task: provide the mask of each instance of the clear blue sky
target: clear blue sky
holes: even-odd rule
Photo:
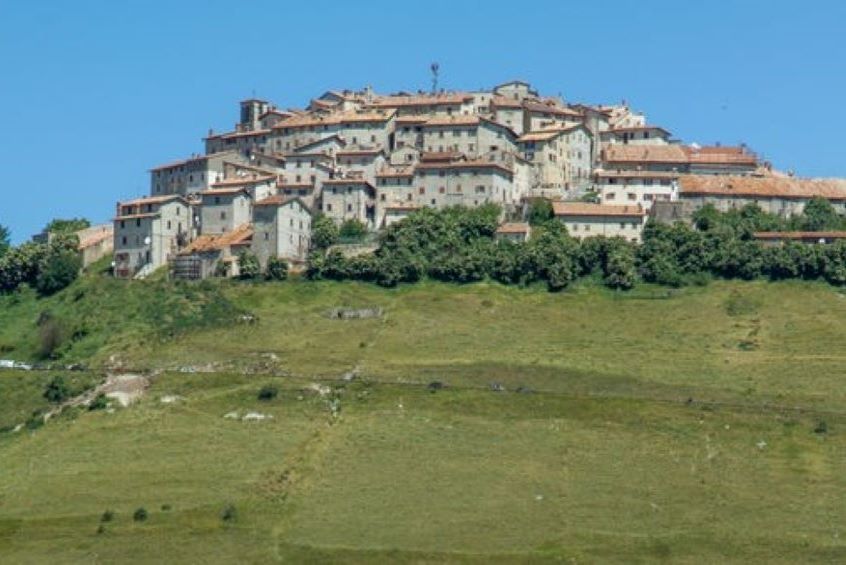
[[[514,77],[529,80],[544,93],[563,95],[566,100],[599,103],[626,101],[685,141],[746,143],[780,167],[807,176],[846,176],[846,50],[843,37],[846,1],[627,1],[589,2],[541,1],[313,2],[247,1],[45,2],[0,0],[0,192],[0,223],[11,227],[14,241],[26,239],[53,217],[85,216],[97,222],[111,218],[115,201],[146,192],[149,167],[202,151],[201,139],[210,127],[228,130],[237,119],[239,100],[255,94],[283,106],[299,106],[329,88],[360,88],[370,83],[377,91],[429,88],[429,63],[440,62],[443,87],[450,89],[488,87]]]

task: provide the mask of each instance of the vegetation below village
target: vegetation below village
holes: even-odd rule
[[[487,213],[428,215],[388,231],[370,264],[381,264],[412,251],[421,281],[389,287],[335,278],[385,279],[328,270],[338,258],[323,253],[307,275],[286,277],[277,263],[263,282],[218,279],[184,284],[159,276],[143,281],[118,281],[108,276],[108,261],[98,263],[64,289],[44,294],[26,283],[0,296],[0,357],[31,362],[47,370],[0,370],[0,554],[6,562],[136,561],[141,562],[596,562],[840,562],[846,559],[846,516],[840,496],[846,486],[846,390],[843,386],[846,295],[834,285],[840,246],[761,248],[747,236],[769,218],[750,209],[727,215],[701,214],[698,228],[652,227],[640,249],[617,241],[575,242],[538,214],[535,241],[512,250],[537,271],[504,285],[486,269],[481,276],[446,276],[457,264],[437,252],[438,237],[452,238],[454,255],[499,253],[510,245],[493,242]],[[37,416],[98,383],[106,374],[132,371],[152,376],[147,393],[131,407],[90,410],[68,407],[42,426]],[[718,237],[761,258],[757,270],[731,272],[715,269]],[[803,268],[790,277],[775,276],[773,257],[779,251]],[[612,276],[623,262],[638,282],[625,292]],[[376,315],[340,320],[334,312],[344,308]]]

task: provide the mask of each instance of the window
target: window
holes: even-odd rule
[[[386,194],[382,193],[380,196],[380,201],[385,202],[386,200]]]
[[[347,210],[348,212],[352,212],[352,204],[347,204]]]
[[[589,232],[591,226],[589,224],[585,224],[584,227],[584,231]]]
[[[120,227],[121,229],[125,228],[125,220],[121,220],[120,223]]]
[[[445,192],[445,188],[444,186],[440,186],[439,189],[439,193],[444,194]]]
[[[620,229],[624,229],[626,228],[626,224],[623,222],[621,222],[620,225]]]
[[[412,193],[411,195],[410,192],[407,196],[407,200],[410,201],[413,199]]]
[[[636,200],[636,194],[634,193],[628,193],[627,196],[628,200]]]
[[[141,223],[141,222],[140,218],[136,218],[136,227],[140,227]]]
[[[485,187],[482,185],[478,185],[477,187],[476,185],[475,191],[477,194],[481,194],[485,193]]]
[[[614,200],[615,198],[615,193],[611,192],[610,193],[606,193],[605,198],[607,200]]]
[[[127,238],[128,237],[124,236],[122,238],[122,245],[127,245]]]
[[[332,211],[332,207],[331,203],[325,205],[325,210],[328,211]]]
[[[225,211],[221,211],[220,214],[220,218],[221,220],[225,220],[226,218],[226,213]]]
[[[418,192],[419,190],[419,194],[425,194],[425,188],[423,187],[419,187]]]
[[[166,223],[166,229],[170,230],[171,228],[171,222],[169,219]]]
[[[264,232],[264,240],[267,241],[269,240],[269,232]]]
[[[214,203],[215,205],[219,205],[220,203],[220,198],[219,196],[215,196],[214,199]]]
[[[294,225],[294,221],[292,217],[290,220],[290,227],[293,227]]]
[[[433,198],[431,201],[431,204],[432,206],[436,206],[436,199]]]

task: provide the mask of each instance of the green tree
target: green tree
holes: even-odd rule
[[[626,290],[630,289],[634,286],[637,276],[634,247],[630,244],[619,238],[615,238],[609,242],[604,267],[604,276],[603,280],[606,286],[617,289]]]
[[[340,227],[339,232],[340,238],[348,240],[361,240],[366,235],[367,231],[365,224],[355,219],[350,219],[345,221],[344,221]]]
[[[245,250],[238,254],[239,276],[240,279],[247,280],[257,279],[261,273],[261,268],[257,257],[252,253]]]
[[[268,260],[265,275],[266,280],[272,280],[281,281],[287,279],[288,275],[288,266],[287,262],[280,258],[276,257],[270,257]]]
[[[35,286],[39,293],[44,296],[50,295],[63,289],[71,284],[77,277],[82,266],[82,262],[79,254],[75,248],[69,248],[63,245],[51,245],[41,265],[35,282]]]
[[[339,230],[337,225],[329,218],[322,214],[316,217],[312,225],[311,244],[316,249],[325,249],[337,242],[339,237]]]
[[[44,230],[50,233],[73,233],[89,227],[91,225],[90,221],[84,218],[78,218],[64,219],[58,218],[50,221]]]
[[[808,231],[836,230],[841,228],[844,222],[827,199],[819,197],[813,197],[805,206],[803,214],[802,229]]]
[[[43,394],[44,398],[53,403],[61,403],[68,399],[72,394],[70,389],[63,376],[56,374],[46,386]]]
[[[0,225],[0,258],[2,258],[9,249],[11,244],[10,245],[10,240],[11,236],[10,231],[6,226]]]
[[[530,203],[527,215],[527,220],[530,225],[535,226],[539,226],[548,222],[554,218],[554,214],[552,204],[547,199],[535,199]]]

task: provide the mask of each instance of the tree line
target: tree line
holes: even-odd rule
[[[835,285],[846,285],[846,243],[840,241],[829,245],[810,245],[794,242],[768,247],[752,237],[757,231],[838,230],[846,228],[844,221],[825,199],[815,199],[807,204],[804,214],[786,218],[764,212],[754,203],[730,212],[720,212],[708,204],[694,214],[692,225],[648,223],[644,230],[642,244],[637,245],[619,238],[592,237],[580,241],[570,236],[562,224],[554,219],[549,203],[539,202],[531,207],[527,216],[534,229],[529,242],[498,240],[494,237],[501,211],[493,205],[472,209],[457,207],[442,210],[422,209],[385,229],[379,236],[377,249],[373,254],[348,257],[320,242],[333,240],[317,235],[317,249],[310,255],[307,275],[310,279],[351,280],[369,281],[387,287],[428,278],[447,282],[466,283],[489,279],[512,285],[545,284],[550,291],[562,290],[581,277],[594,277],[610,288],[626,290],[643,281],[676,287],[704,283],[713,278],[823,279]],[[331,222],[326,218],[315,221],[315,234],[319,232]]]
[[[10,234],[7,228],[0,226],[0,293],[8,293],[16,290],[22,285],[27,285],[35,289],[42,295],[50,295],[66,287],[77,278],[82,264],[78,249],[79,241],[74,232],[81,220],[55,220],[49,225],[60,229],[53,231],[49,243],[26,242],[16,247],[10,246]]]

